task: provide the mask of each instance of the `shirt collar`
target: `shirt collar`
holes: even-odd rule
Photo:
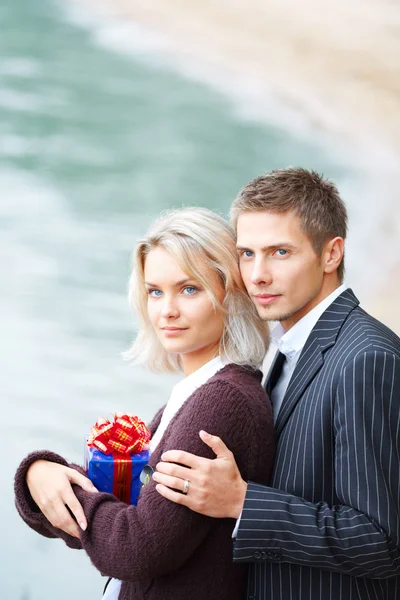
[[[281,324],[277,323],[271,331],[271,336],[272,340],[279,349],[289,360],[300,353],[306,342],[312,330],[321,316],[334,300],[348,288],[343,284],[323,300],[286,332]]]

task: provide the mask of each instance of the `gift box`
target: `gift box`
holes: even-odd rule
[[[147,477],[141,481],[141,474],[149,459],[149,453],[147,449],[150,438],[150,432],[142,421],[137,417],[125,414],[116,413],[112,422],[107,419],[99,419],[93,427],[86,444],[85,466],[88,477],[99,491],[111,493],[128,504],[136,504],[143,481],[147,481]]]

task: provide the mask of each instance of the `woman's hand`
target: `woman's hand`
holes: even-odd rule
[[[37,460],[28,469],[26,479],[29,490],[33,499],[43,514],[53,526],[76,538],[80,537],[77,522],[82,530],[86,530],[87,522],[83,510],[72,489],[71,484],[77,484],[88,492],[97,492],[91,481],[74,469],[55,463],[44,460]],[[76,523],[68,511],[67,506],[75,517]]]

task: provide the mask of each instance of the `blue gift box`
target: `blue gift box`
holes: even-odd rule
[[[135,454],[129,455],[125,461],[125,465],[120,463],[116,464],[115,458],[113,454],[105,454],[95,448],[86,446],[86,457],[85,464],[88,477],[99,491],[110,493],[125,501],[129,498],[129,504],[136,505],[142,485],[140,479],[140,475],[143,469],[148,463],[150,454],[148,450]],[[126,469],[131,469],[131,477],[130,490],[127,489],[126,480]]]

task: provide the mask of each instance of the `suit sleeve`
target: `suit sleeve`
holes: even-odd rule
[[[235,544],[234,555],[236,561],[252,562],[264,557],[272,561],[280,561],[335,571],[357,577],[384,578],[400,575],[400,491],[399,487],[400,475],[400,361],[394,354],[376,351],[360,354],[344,368],[339,384],[335,401],[334,429],[335,437],[335,467],[334,480],[338,504],[334,506],[321,502],[315,504],[285,492],[250,483]]]
[[[214,520],[164,499],[155,489],[156,484],[152,481],[142,489],[137,506],[128,506],[118,500],[111,494],[86,492],[78,486],[74,486],[74,490],[83,507],[88,523],[87,531],[80,532],[82,546],[97,569],[103,574],[124,580],[133,580],[158,577],[180,567],[193,553],[207,535]],[[224,437],[233,449],[239,448],[242,435],[251,435],[254,425],[244,408],[243,397],[228,386],[219,385],[218,389],[220,393],[217,402],[215,393],[208,398],[209,386],[205,385],[196,392],[196,401],[191,403],[192,409],[182,410],[162,450],[180,449],[210,458],[214,454],[201,440],[198,434],[200,429],[206,429]],[[56,530],[52,532],[67,541],[69,536]],[[155,467],[154,457],[149,463]]]

